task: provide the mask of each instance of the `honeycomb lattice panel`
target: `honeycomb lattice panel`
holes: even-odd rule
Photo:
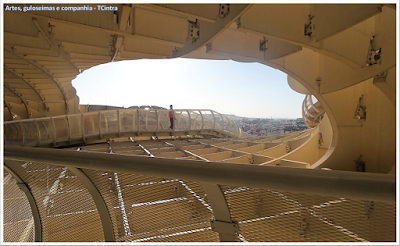
[[[3,181],[3,242],[34,242],[34,221],[32,216],[32,212],[27,198],[24,192],[20,190],[14,178],[12,178],[11,174],[4,172]]]
[[[46,164],[5,160],[6,164],[19,175],[30,188],[39,210],[42,226],[42,240],[45,242],[92,242],[104,240],[101,221],[94,202],[89,192],[72,172],[65,167],[55,166]]]
[[[115,173],[104,171],[96,171],[85,169],[85,173],[91,178],[102,195],[107,205],[114,228],[116,240],[120,242],[125,241],[143,242],[150,241],[219,241],[218,233],[211,231],[210,222],[212,218],[212,212],[204,193],[197,183],[178,180],[174,180],[138,175],[119,173]]]
[[[235,240],[245,242],[357,242],[376,241],[380,242],[396,240],[396,205],[370,201],[353,200],[340,197],[318,196],[243,187],[221,186],[232,218],[239,223],[239,232]],[[208,198],[198,183],[182,180],[112,172],[99,170],[82,169],[99,191],[106,205],[112,224],[116,242],[210,242],[219,241],[219,234],[211,230],[210,222],[214,217]],[[11,161],[5,160],[7,164],[28,184],[38,205],[43,225],[43,241],[104,241],[100,217],[89,193],[74,174],[65,167],[36,163]],[[115,153],[127,155],[138,153],[145,154],[154,153],[169,154],[178,152],[185,148],[193,152],[207,150],[205,143],[233,148],[240,148],[248,145],[229,141],[207,139],[201,144],[197,141],[179,140],[167,142],[163,141],[143,140],[139,142],[125,141],[82,146],[80,151]],[[4,215],[14,214],[18,218],[17,211],[13,210]],[[78,147],[72,147],[64,151],[76,151]]]
[[[354,242],[381,241],[396,241],[396,209],[395,204],[387,204],[379,202],[352,200],[344,198],[298,194],[268,190],[239,187],[222,186],[231,214],[232,218],[239,222],[239,234],[242,241],[257,242]]]

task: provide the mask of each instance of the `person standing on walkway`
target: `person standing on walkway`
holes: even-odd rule
[[[173,105],[170,105],[169,117],[170,121],[170,128],[171,130],[174,129],[174,119],[176,119],[175,116],[173,109]]]

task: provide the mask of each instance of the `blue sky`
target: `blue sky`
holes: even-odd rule
[[[304,96],[292,90],[287,84],[287,75],[280,71],[258,63],[241,63],[228,60],[212,60],[177,58],[175,59],[162,59],[152,60],[148,59],[114,62],[93,67],[80,74],[72,82],[80,99],[80,104],[89,104],[130,107],[128,106],[155,105],[167,108],[173,103],[175,109],[211,109],[224,114],[233,114],[240,116],[262,118],[301,118],[301,106]]]

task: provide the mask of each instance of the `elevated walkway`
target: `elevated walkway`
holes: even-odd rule
[[[139,109],[110,110],[58,116],[5,122],[4,125],[4,140],[6,145],[53,147],[60,146],[65,146],[73,144],[88,144],[111,138],[130,137],[147,137],[197,135],[204,137],[240,138],[246,136],[238,124],[223,115],[212,110],[173,110],[176,117],[173,130],[169,129],[170,125],[170,121],[168,115],[169,110],[161,109]]]
[[[93,112],[32,120],[5,122],[4,174],[5,200],[4,241],[71,242],[206,242],[230,241],[255,242],[265,241],[318,242],[322,241],[345,242],[396,241],[396,232],[396,179],[395,175],[359,172],[347,172],[326,169],[316,170],[311,165],[321,158],[327,150],[323,145],[321,132],[327,117],[316,127],[298,132],[261,137],[241,138],[244,134],[236,124],[224,116],[210,110],[176,110],[176,127],[174,131],[169,130],[168,109],[124,109]],[[194,134],[206,136],[227,136],[219,138],[201,139],[167,140],[161,138],[172,134]],[[122,138],[129,136],[160,136],[159,140],[111,141],[103,142],[107,138]],[[11,145],[40,146],[50,145],[66,147],[61,149],[24,147]],[[78,147],[74,143],[89,143]],[[89,144],[101,140],[103,144]]]
[[[319,101],[315,103],[313,103],[312,98],[310,94],[307,94],[304,99],[302,105],[302,116],[304,120],[307,127],[311,128],[317,126],[321,121],[324,115],[325,111]]]

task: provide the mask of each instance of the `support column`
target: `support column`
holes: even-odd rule
[[[223,192],[218,184],[206,183],[201,182],[200,185],[204,191],[207,196],[213,210],[214,218],[216,219],[211,221],[212,230],[219,233],[220,241],[223,242],[236,242],[237,235],[239,235],[239,225],[232,221],[230,214],[229,208],[225,199]],[[191,152],[178,147],[168,142],[164,142],[168,145],[195,157],[204,161],[209,162],[210,161]]]
[[[94,202],[99,213],[103,229],[104,236],[105,242],[115,242],[114,232],[112,223],[110,215],[105,202],[103,198],[97,188],[94,184],[90,179],[81,169],[73,167],[68,167],[69,170],[76,175],[82,184],[83,184],[90,194]]]
[[[17,181],[17,184],[19,187],[25,194],[26,195],[30,205],[34,222],[35,229],[34,234],[34,238],[35,242],[42,242],[42,228],[40,216],[39,212],[38,207],[31,191],[28,185],[21,179],[19,175],[15,172],[8,166],[4,163],[3,162],[3,167],[7,172],[11,174],[13,178]]]
[[[207,195],[208,199],[213,210],[213,215],[214,213],[215,220],[211,221],[212,230],[219,233],[220,241],[223,242],[235,242],[238,234],[239,234],[239,229],[238,224],[232,221],[230,214],[229,208],[226,202],[225,197],[222,191],[220,186],[217,184],[203,183],[199,183]]]

